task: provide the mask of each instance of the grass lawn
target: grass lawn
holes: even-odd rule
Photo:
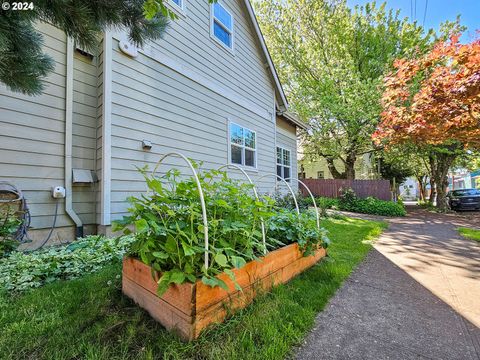
[[[466,238],[474,240],[478,242],[480,242],[480,230],[479,230],[468,228],[461,227],[457,229],[462,236]]]
[[[0,359],[138,359],[271,359],[283,359],[304,337],[313,324],[316,314],[324,308],[329,299],[366,255],[371,247],[370,242],[376,238],[385,227],[385,223],[348,219],[326,219],[321,224],[329,230],[332,244],[329,250],[329,257],[287,284],[276,287],[271,293],[261,296],[249,307],[239,312],[225,323],[209,328],[197,341],[185,343],[166,331],[146,314],[121,294],[121,264],[112,265],[95,274],[75,280],[55,282],[20,296],[0,295]]]

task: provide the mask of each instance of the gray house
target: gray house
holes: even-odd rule
[[[76,233],[108,233],[111,222],[127,213],[126,197],[145,192],[145,183],[135,167],[153,166],[163,154],[174,151],[204,163],[203,168],[217,168],[228,163],[237,164],[247,171],[253,180],[266,173],[276,173],[285,178],[297,176],[296,132],[305,126],[288,113],[288,104],[250,4],[248,0],[221,0],[213,5],[204,0],[170,0],[169,7],[180,16],[168,29],[163,39],[139,49],[128,43],[123,33],[105,33],[98,54],[90,54],[80,49],[58,29],[48,24],[39,24],[38,29],[43,33],[46,51],[56,60],[55,70],[48,78],[48,86],[41,96],[31,97],[11,92],[0,85],[0,180],[10,181],[25,193],[32,215],[30,238],[43,239],[50,230],[57,207],[58,215],[52,241],[72,239]],[[53,198],[52,189],[57,186],[66,188],[66,198]],[[171,165],[185,170],[184,164],[172,158],[162,168],[166,171]],[[266,189],[274,187],[274,176],[263,179],[260,186]],[[239,176],[238,172],[231,171],[231,176]]]

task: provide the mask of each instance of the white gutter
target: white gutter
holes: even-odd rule
[[[74,48],[74,43],[71,38],[67,37],[66,62],[66,84],[65,107],[65,162],[64,166],[65,172],[65,188],[66,192],[65,197],[65,211],[75,224],[76,226],[75,237],[83,237],[83,223],[73,209],[72,200],[72,167],[73,125],[73,64],[74,58],[73,54]]]

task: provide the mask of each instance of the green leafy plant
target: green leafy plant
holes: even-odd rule
[[[262,240],[261,219],[267,220],[271,215],[273,201],[267,197],[258,202],[253,196],[252,185],[229,179],[225,172],[213,170],[201,173],[199,178],[204,194],[208,219],[209,246],[208,251],[210,262],[209,267],[205,269],[204,262],[205,245],[204,240],[204,227],[198,189],[194,178],[179,179],[180,174],[178,170],[171,170],[164,176],[159,178],[148,175],[146,169],[141,169],[150,193],[137,198],[128,198],[132,205],[129,210],[131,215],[116,223],[114,229],[130,233],[128,225],[135,224],[135,241],[132,246],[131,255],[137,257],[143,262],[162,274],[159,280],[158,293],[163,294],[170,284],[180,284],[188,281],[194,283],[198,277],[207,285],[227,288],[226,283],[214,276],[225,271],[235,281],[232,269],[242,267],[248,261],[255,259],[264,254],[265,249]]]
[[[372,197],[368,197],[364,199],[357,198],[356,194],[352,189],[348,188],[341,191],[341,195],[338,201],[338,208],[341,210],[375,215],[390,216],[406,216],[406,209],[401,201],[397,203],[390,201],[379,200],[379,199]]]
[[[294,210],[283,209],[270,218],[267,224],[268,246],[273,249],[293,243],[298,243],[305,256],[310,255],[321,246],[327,248],[330,242],[325,229],[317,227],[316,216],[313,211],[309,211],[298,214]]]
[[[134,239],[130,235],[119,238],[106,238],[99,235],[85,237],[67,245],[51,247],[27,253],[14,251],[4,258],[0,259],[0,287],[10,291],[24,291],[32,288],[36,288],[56,280],[79,278],[87,273],[95,272],[102,268],[106,265],[116,261],[120,261]]]
[[[263,243],[261,228],[261,221],[269,225],[269,219],[276,214],[278,207],[273,199],[265,196],[258,200],[253,196],[253,186],[228,178],[225,172],[214,170],[199,173],[199,179],[204,195],[208,220],[209,247],[208,254],[210,261],[208,268],[204,267],[204,256],[205,252],[203,219],[198,189],[194,178],[180,178],[179,170],[171,170],[161,177],[150,176],[145,168],[141,170],[149,190],[149,194],[129,198],[131,205],[129,209],[130,215],[114,223],[114,231],[122,230],[127,234],[131,233],[131,224],[135,227],[135,241],[132,245],[130,255],[138,258],[162,276],[158,281],[158,294],[162,295],[171,284],[180,284],[186,282],[194,282],[199,279],[208,286],[219,286],[227,290],[227,285],[215,276],[223,272],[227,274],[239,288],[235,281],[233,269],[242,267],[249,261],[259,259],[267,250]],[[296,217],[291,223],[302,227],[293,229],[289,239],[281,237],[276,242],[271,235],[268,245],[269,251],[292,242],[298,241],[305,254],[310,254],[314,247],[322,243],[323,233],[318,231],[305,217],[303,223]]]
[[[9,206],[5,206],[0,209],[0,258],[4,256],[18,247],[19,243],[15,238],[15,235],[19,227],[22,224],[22,220],[18,218],[13,210]]]

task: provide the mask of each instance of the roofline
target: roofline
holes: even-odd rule
[[[268,67],[271,73],[275,83],[278,92],[285,108],[288,109],[288,103],[283,89],[276,70],[267,47],[262,33],[260,28],[255,14],[251,4],[249,0],[244,0],[246,6],[251,19],[254,26],[255,31],[260,42],[262,49],[267,60]]]
[[[284,112],[277,112],[277,115],[283,117],[296,126],[303,129],[304,130],[309,130],[310,128],[309,126],[297,118],[293,113],[286,111]]]

